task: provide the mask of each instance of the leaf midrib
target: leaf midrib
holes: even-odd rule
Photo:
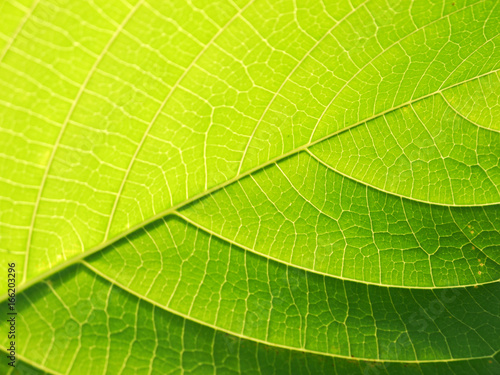
[[[155,221],[173,213],[181,208],[229,185],[253,173],[277,162],[307,149],[328,139],[338,135],[398,109],[408,106],[452,88],[466,83],[490,74],[500,72],[499,68],[457,83],[449,86],[444,89],[439,89],[433,92],[418,98],[411,100],[386,110],[316,140],[300,146],[269,160],[234,177],[210,188],[166,209],[135,225],[115,236],[47,270],[41,273],[18,286],[18,292],[21,292],[40,281],[45,279],[93,254],[98,252],[117,242],[127,236]],[[406,197],[405,198],[428,204],[446,206],[451,205],[435,202],[428,202],[412,198]],[[0,298],[0,302],[4,301],[9,297],[5,292]],[[482,206],[494,205],[499,203],[483,204]],[[471,205],[457,205],[457,207],[467,207]],[[389,194],[394,193],[385,192]]]
[[[419,31],[441,20],[475,5],[471,4],[439,17],[414,30],[384,49],[356,72],[344,85],[325,108],[315,126],[308,143],[280,156],[249,170],[242,174],[240,172],[245,159],[246,152],[256,131],[265,115],[284,85],[295,71],[321,42],[334,29],[358,9],[365,6],[368,0],[366,0],[349,11],[328,30],[308,51],[289,74],[271,100],[254,128],[252,135],[249,139],[235,177],[213,188],[217,190],[255,171],[308,147],[351,128],[396,109],[402,107],[406,104],[411,104],[412,100],[384,111],[369,118],[312,142],[317,126],[335,98],[341,93],[352,79],[360,74],[368,64],[405,39]],[[52,151],[39,188],[29,228],[22,278],[21,284],[26,281],[29,268],[29,256],[33,234],[37,217],[38,209],[52,162],[55,156],[58,145],[62,137],[83,92],[101,61],[129,21],[145,1],[141,0],[129,11],[108,41],[88,73],[76,96],[59,132],[55,145]],[[108,238],[112,225],[113,219],[129,174],[150,130],[164,107],[184,78],[207,49],[234,20],[241,16],[244,12],[255,0],[251,0],[237,11],[230,20],[213,35],[211,39],[202,49],[178,79],[154,115],[135,150],[120,186],[112,207],[106,227],[103,244],[108,243]],[[470,53],[453,71],[442,84],[436,92],[419,97],[416,101],[421,100],[436,93],[441,92],[443,87],[449,78],[474,51]],[[160,217],[168,215],[168,211],[154,216],[131,228],[137,229],[144,226]],[[184,201],[183,205],[210,193],[210,189],[192,198]],[[132,232],[126,231],[110,240],[117,240]],[[446,87],[444,90],[480,77],[480,76]],[[103,248],[88,249],[89,255]],[[13,39],[17,36],[22,29],[21,25],[14,34]],[[9,45],[2,54],[2,59],[9,50]],[[28,12],[31,14],[36,5]],[[24,22],[30,17],[25,15]],[[490,42],[491,38],[485,42]],[[1,301],[6,296],[2,296]]]

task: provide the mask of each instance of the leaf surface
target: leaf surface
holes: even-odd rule
[[[227,1],[195,2],[154,0],[73,2],[62,0],[27,0],[0,4],[3,21],[0,27],[0,252],[18,268],[19,356],[27,371],[62,373],[269,373],[346,373],[497,373],[500,330],[500,129],[499,125],[500,5],[497,1],[399,2],[376,0],[325,3],[314,1]],[[7,351],[8,341],[2,337],[1,348]],[[6,261],[0,267],[7,274]]]

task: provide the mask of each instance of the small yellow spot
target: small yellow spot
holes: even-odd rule
[[[468,228],[471,228],[471,225],[468,225]]]
[[[474,231],[470,231],[471,234],[474,234]]]
[[[51,150],[47,150],[41,157],[39,161],[39,165],[42,166],[46,166],[50,158],[51,154]]]
[[[475,250],[475,248],[476,247],[472,246],[472,250]]]
[[[481,259],[478,259],[478,262],[481,262]]]
[[[482,263],[480,263],[480,266],[483,267],[485,265]]]
[[[478,275],[481,275],[483,273],[480,271],[478,271]]]
[[[478,285],[476,285],[473,287],[477,289],[478,287]]]

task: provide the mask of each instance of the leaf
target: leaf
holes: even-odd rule
[[[282,1],[109,1],[26,0],[0,3],[0,112],[0,211],[2,270],[7,275],[7,263],[16,262],[17,294],[17,369],[9,373],[204,373],[493,374],[500,372],[499,354],[500,318],[500,130],[499,126],[500,6],[496,1],[417,3],[373,0],[352,2]],[[1,337],[0,349],[9,352],[9,339]]]

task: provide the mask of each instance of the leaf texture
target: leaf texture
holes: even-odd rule
[[[0,267],[6,275],[8,262],[16,262],[18,289],[18,369],[4,373],[93,374],[242,373],[291,374],[500,374],[500,104],[500,3],[496,1],[289,1],[242,0],[234,1],[134,0],[124,1],[10,0],[0,3],[0,252],[6,260]],[[2,336],[0,348],[6,352],[10,343]]]

